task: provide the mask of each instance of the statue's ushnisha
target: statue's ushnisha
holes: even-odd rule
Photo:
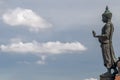
[[[107,69],[107,72],[103,74],[104,76],[107,75],[116,74],[117,73],[116,64],[115,66],[116,60],[116,59],[112,44],[112,38],[114,30],[114,27],[111,21],[112,17],[112,14],[109,10],[107,5],[105,12],[102,14],[102,20],[105,24],[102,29],[102,31],[101,35],[96,35],[95,31],[93,31],[93,35],[96,39],[97,37],[101,45],[102,53],[104,64],[104,65]],[[115,72],[111,73],[111,69],[115,70],[113,71]]]

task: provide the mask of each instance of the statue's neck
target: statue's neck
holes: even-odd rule
[[[105,23],[111,23],[111,19],[107,19],[109,20]]]

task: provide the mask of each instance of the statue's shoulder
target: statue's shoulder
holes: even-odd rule
[[[105,26],[105,27],[109,28],[110,26],[112,29],[113,25],[112,22],[108,22],[110,23],[106,23]]]

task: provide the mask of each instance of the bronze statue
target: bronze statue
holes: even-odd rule
[[[93,31],[93,35],[96,39],[97,37],[101,45],[102,53],[104,64],[104,65],[107,69],[107,72],[103,74],[104,76],[107,75],[116,74],[117,73],[116,64],[115,66],[116,60],[116,59],[112,44],[112,38],[114,30],[114,27],[111,21],[112,15],[112,14],[109,10],[107,5],[105,12],[102,14],[102,20],[105,24],[102,29],[102,31],[101,35],[96,35],[96,33],[97,32]],[[113,71],[115,72],[111,73],[111,69],[115,70]]]
[[[118,70],[118,74],[116,74],[120,76],[120,57],[118,57],[118,59],[116,63]]]

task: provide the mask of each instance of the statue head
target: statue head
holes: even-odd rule
[[[109,11],[108,6],[106,6],[106,10],[105,11],[102,15],[102,21],[106,23],[109,21],[107,20],[111,20],[112,16],[112,13]]]

